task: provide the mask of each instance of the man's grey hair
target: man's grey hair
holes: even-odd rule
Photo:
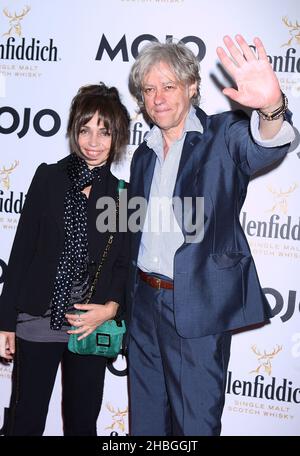
[[[131,93],[136,99],[141,111],[145,112],[143,96],[143,82],[144,78],[151,68],[160,62],[166,62],[174,72],[178,81],[185,84],[197,83],[195,93],[191,100],[192,104],[195,106],[199,105],[200,99],[200,84],[199,63],[193,52],[183,43],[177,43],[169,42],[165,43],[155,42],[151,42],[142,49],[130,71],[129,80],[129,89]]]

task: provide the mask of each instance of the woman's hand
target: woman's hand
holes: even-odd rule
[[[100,325],[106,321],[111,319],[115,317],[119,304],[113,301],[107,301],[104,305],[94,304],[75,304],[74,308],[79,310],[86,311],[86,312],[78,314],[75,313],[71,314],[66,314],[66,318],[70,325],[77,327],[79,329],[66,331],[69,334],[80,334],[79,340],[83,339],[90,334]]]
[[[0,357],[4,358],[8,360],[12,360],[15,352],[15,332],[0,331]]]

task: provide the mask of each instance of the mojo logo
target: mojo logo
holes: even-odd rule
[[[118,359],[109,359],[107,365],[108,370],[114,375],[120,377],[125,376],[127,375],[127,371],[126,358],[122,351],[120,355],[116,358]],[[120,357],[125,363],[125,367],[124,365],[120,365]]]
[[[287,304],[286,309],[284,314],[280,316],[281,321],[284,323],[292,318],[293,314],[300,311],[300,302],[296,303],[296,290],[289,290],[287,298]],[[275,301],[275,305],[272,310],[273,316],[278,315],[284,309],[285,305],[285,301],[283,297],[280,292],[272,288],[263,288],[264,295],[269,295],[273,297]]]
[[[57,61],[57,57],[58,51],[56,46],[54,46],[53,40],[51,37],[46,45],[41,45],[40,39],[32,38],[30,43],[24,38],[19,39],[22,35],[22,31],[21,22],[25,16],[29,13],[31,7],[27,6],[21,12],[12,14],[7,8],[3,9],[3,14],[8,20],[8,28],[7,32],[3,33],[2,36],[8,36],[8,38],[4,44],[0,44],[0,58],[4,60],[16,60],[39,61]],[[15,39],[13,35],[17,35],[17,40]]]
[[[104,33],[101,38],[95,60],[101,60],[105,50],[112,62],[118,54],[121,53],[123,62],[129,62],[128,46],[127,44],[126,35],[124,34],[118,43],[113,48],[108,41]],[[206,48],[205,44],[202,39],[196,36],[190,35],[180,39],[179,41],[186,44],[191,43],[197,46],[198,51],[195,55],[200,62],[205,56],[206,52]],[[149,34],[142,34],[135,38],[132,43],[130,47],[131,55],[136,59],[139,53],[139,47],[141,43],[145,42],[159,42],[159,39],[153,35]],[[173,42],[173,35],[166,35],[165,40],[167,42]]]
[[[5,260],[0,259],[0,286],[3,282],[4,284],[7,267],[7,264],[3,261]]]
[[[31,108],[24,108],[24,112],[22,114],[22,119],[17,110],[9,106],[0,107],[0,134],[10,134],[16,131],[21,124],[21,128],[16,135],[20,138],[24,137],[29,128],[31,120]],[[36,133],[44,137],[49,137],[55,135],[59,131],[61,124],[61,119],[57,112],[51,109],[42,109],[35,114],[32,121],[32,125]],[[3,121],[3,117],[8,117],[9,121],[4,126]],[[50,124],[45,128],[44,123],[48,124],[50,118]]]

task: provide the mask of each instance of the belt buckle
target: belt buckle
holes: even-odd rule
[[[155,278],[156,283],[157,285],[157,287],[160,291],[161,287],[161,279],[159,278]]]

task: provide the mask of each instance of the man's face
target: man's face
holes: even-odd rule
[[[185,120],[190,108],[191,103],[190,101],[196,90],[196,82],[192,84],[185,84],[178,81],[173,71],[166,62],[161,61],[151,68],[144,78],[143,83],[143,93],[145,108],[148,115],[154,123],[166,133],[170,133],[176,137],[180,136],[183,130]]]

